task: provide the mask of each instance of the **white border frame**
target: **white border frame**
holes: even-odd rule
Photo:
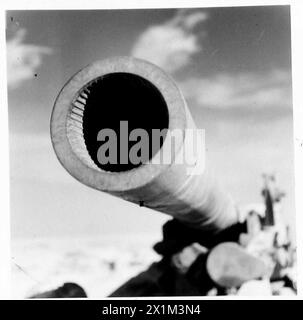
[[[10,298],[10,256],[9,247],[10,239],[9,216],[9,191],[8,184],[9,178],[8,174],[9,170],[8,151],[8,123],[6,79],[5,20],[5,10],[14,10],[39,9],[43,10],[56,9],[87,9],[162,8],[201,7],[221,7],[242,6],[275,5],[291,5],[292,66],[293,82],[293,103],[294,125],[295,167],[295,182],[297,239],[298,251],[297,249],[298,265],[298,294],[297,299],[303,299],[303,215],[303,197],[300,191],[303,190],[303,109],[302,103],[303,99],[302,81],[303,67],[302,56],[303,58],[303,46],[302,42],[303,28],[303,0],[276,1],[257,1],[223,0],[219,1],[203,0],[199,1],[191,0],[174,0],[170,1],[153,0],[113,0],[109,1],[103,0],[93,0],[89,1],[77,0],[44,0],[43,2],[38,0],[12,0],[8,1],[1,1],[1,9],[0,21],[2,29],[0,35],[0,42],[2,50],[0,52],[1,73],[0,80],[0,142],[3,152],[0,159],[1,180],[0,189],[1,198],[0,221],[0,298]],[[212,297],[211,299],[257,299],[263,298],[270,299],[284,299],[288,297],[272,296],[274,297],[228,297]],[[209,297],[196,297],[193,299],[210,299]]]

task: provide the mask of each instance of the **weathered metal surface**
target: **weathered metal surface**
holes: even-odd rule
[[[156,66],[145,61],[128,57],[117,57],[101,61],[98,61],[84,68],[71,78],[61,91],[56,101],[51,118],[51,137],[54,149],[61,164],[71,175],[84,184],[98,190],[106,192],[124,199],[170,215],[196,228],[211,229],[215,232],[224,229],[237,221],[237,212],[232,200],[226,192],[222,190],[208,165],[203,173],[196,175],[188,175],[188,165],[176,163],[177,158],[184,154],[188,138],[185,128],[194,128],[194,124],[182,94],[174,82],[166,73]],[[85,110],[85,100],[89,94],[89,85],[104,75],[123,72],[137,75],[145,79],[154,85],[161,94],[166,102],[169,120],[169,129],[182,129],[182,135],[176,139],[171,164],[155,164],[149,161],[134,169],[120,172],[111,172],[100,169],[92,160],[87,150],[83,136],[83,124],[82,117]],[[171,152],[166,138],[162,146],[161,151]],[[197,167],[203,159],[197,157]],[[107,107],[100,104],[100,108]]]

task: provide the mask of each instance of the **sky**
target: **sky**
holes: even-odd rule
[[[80,69],[93,61],[114,56],[127,55],[143,58],[156,64],[172,76],[182,91],[198,128],[206,129],[206,160],[215,170],[219,181],[240,206],[261,201],[262,173],[276,173],[278,184],[286,193],[284,204],[284,216],[293,226],[294,220],[293,134],[292,118],[290,13],[288,6],[263,7],[204,8],[198,9],[99,10],[91,11],[7,11],[8,108],[9,106],[11,197],[11,225],[13,237],[27,237],[142,233],[160,233],[161,225],[169,218],[160,213],[143,208],[89,188],[81,184],[69,175],[59,163],[51,146],[49,131],[49,122],[53,104],[60,90],[67,80]]]

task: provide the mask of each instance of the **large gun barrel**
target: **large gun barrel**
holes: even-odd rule
[[[189,139],[187,129],[195,126],[181,92],[171,78],[158,67],[145,61],[129,57],[115,57],[91,64],[81,70],[70,79],[60,92],[56,100],[51,119],[51,138],[56,155],[63,166],[70,174],[85,185],[172,216],[196,228],[219,231],[237,222],[237,212],[232,200],[220,187],[207,166],[204,171],[198,174],[188,174],[188,164],[177,162],[178,158],[183,156]],[[150,148],[149,157],[144,163],[130,163],[123,158],[123,148],[132,143],[125,134],[118,135],[118,163],[100,163],[97,156],[100,145],[98,134],[101,129],[111,129],[117,132],[121,131],[121,121],[128,124],[127,130],[144,129],[150,134],[153,129],[168,130],[180,129],[181,135],[174,137],[174,148],[172,149],[167,136],[163,136],[163,141],[155,148]],[[162,153],[171,153],[171,161],[167,163],[156,163],[152,161]],[[195,162],[198,167],[201,157]]]

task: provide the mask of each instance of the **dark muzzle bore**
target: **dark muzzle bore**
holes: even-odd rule
[[[137,75],[120,72],[108,74],[96,79],[81,90],[79,95],[74,102],[70,117],[76,121],[80,122],[82,127],[85,146],[90,157],[97,167],[105,171],[115,172],[128,171],[142,164],[124,163],[120,163],[121,137],[120,133],[121,125],[121,121],[127,124],[128,133],[137,128],[143,129],[148,133],[149,139],[149,157],[146,161],[150,160],[158,150],[152,149],[152,129],[167,129],[169,124],[169,117],[166,103],[163,97],[157,88],[149,81]],[[117,135],[117,164],[110,163],[102,164],[97,160],[97,153],[102,143],[106,143],[106,141],[97,141],[98,132],[103,129],[112,129]],[[136,141],[129,141],[126,147],[129,151]],[[164,142],[161,140],[160,148]]]

